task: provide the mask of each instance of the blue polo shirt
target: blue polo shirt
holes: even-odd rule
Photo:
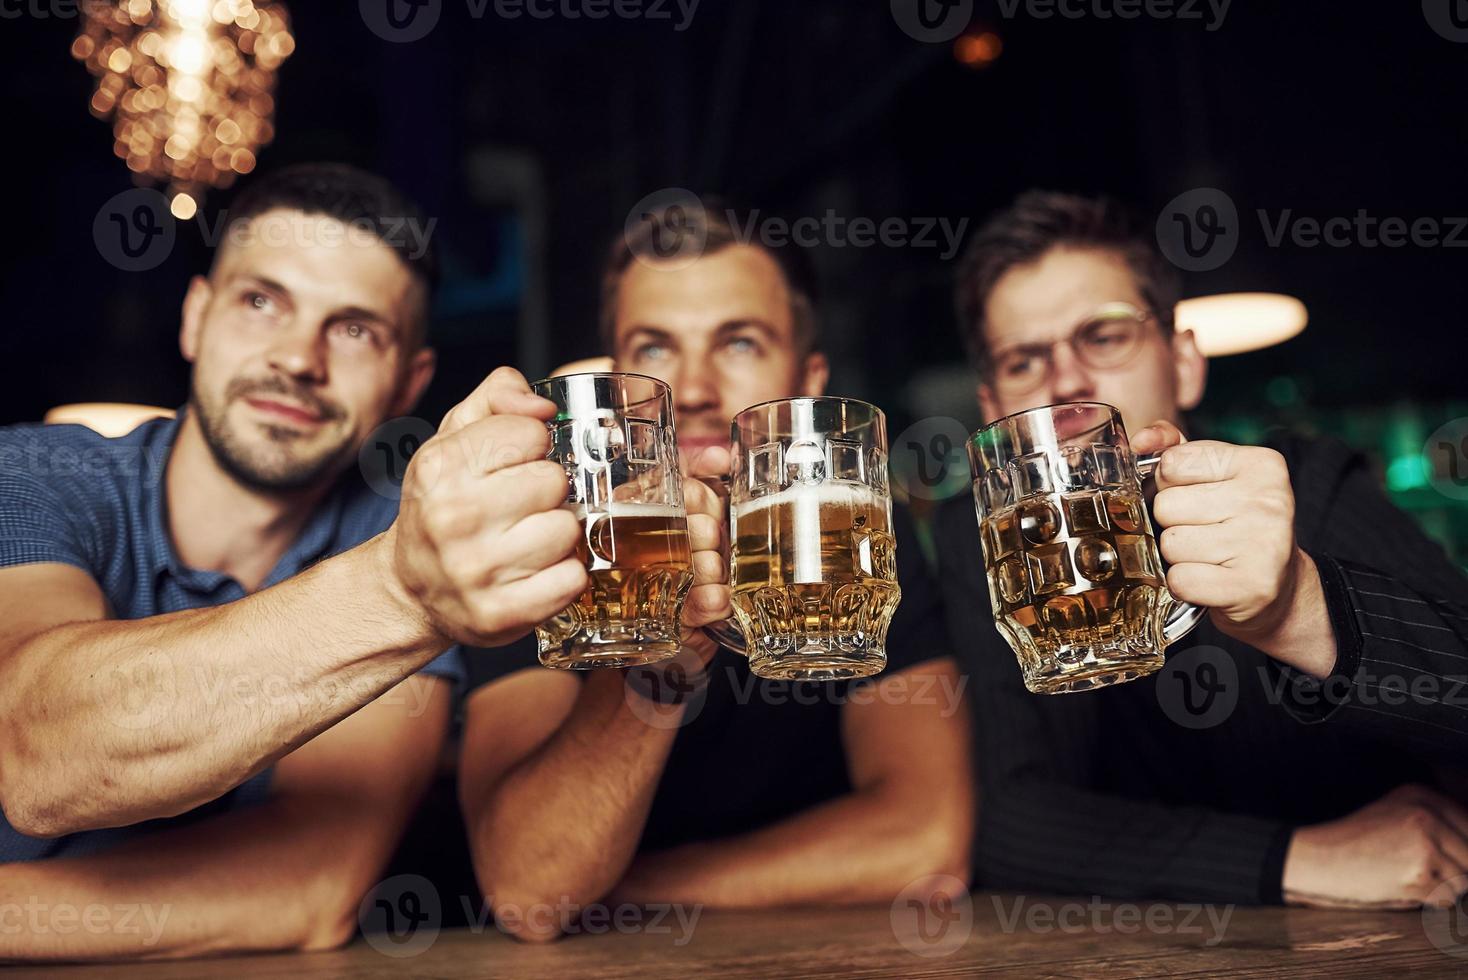
[[[84,427],[72,425],[25,425],[0,428],[0,567],[40,563],[65,563],[84,569],[98,582],[116,619],[139,619],[182,610],[216,606],[244,598],[247,592],[229,575],[186,567],[177,557],[169,535],[164,473],[182,418],[147,422],[122,438],[105,438]],[[349,472],[316,511],[260,588],[267,588],[292,577],[317,562],[348,550],[387,529],[395,518],[398,504],[370,490],[355,471]],[[268,769],[211,803],[176,818],[46,840],[21,836],[0,814],[0,863],[93,853],[143,833],[196,821],[207,816],[260,803],[268,794],[271,773]],[[461,681],[461,658],[456,647],[426,666],[422,673]]]

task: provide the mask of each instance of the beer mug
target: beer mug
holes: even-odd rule
[[[732,604],[753,674],[766,678],[828,680],[870,676],[886,667],[885,636],[901,595],[896,574],[884,415],[871,404],[842,398],[792,398],[764,403],[744,410],[732,421],[734,467],[730,491]]]
[[[1002,418],[970,436],[969,449],[985,565],[995,624],[1018,658],[1026,687],[1035,694],[1076,692],[1137,679],[1162,667],[1165,647],[1190,631],[1206,611],[1175,599],[1168,589],[1140,483],[1155,467],[1158,456],[1134,458],[1117,409],[1102,403],[1075,403],[1033,409]]]
[[[563,465],[568,478],[568,493],[563,506],[577,516],[584,534],[576,552],[588,571],[591,585],[571,605],[536,629],[540,660],[545,666],[560,668],[628,667],[653,663],[676,656],[681,647],[681,611],[694,577],[669,387],[657,380],[635,375],[598,373],[563,376],[536,382],[532,390],[556,404],[557,416],[548,424],[553,442],[547,457]]]

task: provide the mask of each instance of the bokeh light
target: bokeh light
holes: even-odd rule
[[[113,118],[115,153],[139,179],[167,183],[176,217],[193,216],[207,187],[228,187],[237,176],[254,170],[257,151],[273,138],[274,89],[278,68],[294,49],[287,8],[278,0],[121,0],[116,5],[84,4],[82,29],[70,50],[99,80],[89,108],[98,118]]]

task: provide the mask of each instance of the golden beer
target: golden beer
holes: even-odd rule
[[[662,504],[612,503],[607,511],[588,514],[584,504],[567,505],[578,517],[584,532],[576,552],[588,571],[592,584],[566,609],[537,628],[542,664],[552,667],[626,667],[656,662],[677,654],[681,646],[679,619],[694,578],[686,515],[682,508]]]
[[[900,598],[891,525],[890,499],[867,485],[830,481],[811,486],[795,485],[778,492],[735,503],[731,509],[734,537],[731,583],[733,608],[741,629],[752,641],[747,650],[752,670],[759,676],[810,679],[838,679],[873,674],[886,666],[885,636]]]
[[[1134,456],[1118,409],[1100,402],[1073,402],[1030,409],[998,419],[971,435],[968,445],[984,563],[997,630],[1015,652],[1027,690],[1036,693],[1078,692],[1138,679],[1163,667],[1165,647],[1188,633],[1207,612],[1170,594],[1141,488],[1161,456]]]
[[[1159,668],[1163,660],[1165,614],[1170,603],[1157,550],[1140,495],[1131,489],[1097,489],[1031,497],[986,516],[980,526],[992,607],[996,624],[1017,655],[1028,686],[1038,693],[1060,693],[1134,679]]]

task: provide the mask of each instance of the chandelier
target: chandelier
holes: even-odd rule
[[[228,187],[238,175],[249,173],[256,166],[256,152],[273,138],[274,88],[277,69],[295,48],[287,10],[279,0],[83,0],[83,25],[70,50],[99,80],[89,106],[94,116],[113,119],[114,151],[139,179],[166,183],[172,213],[181,220],[192,218],[207,187]]]

